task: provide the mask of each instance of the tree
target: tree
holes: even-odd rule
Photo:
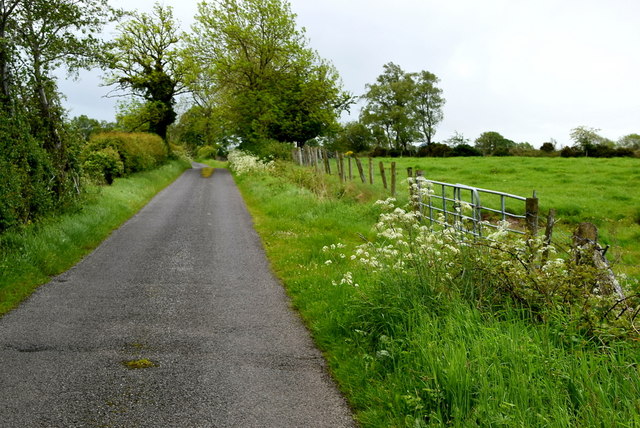
[[[481,151],[483,155],[503,155],[508,154],[510,148],[511,149],[517,145],[512,141],[507,139],[497,132],[489,131],[481,134],[475,141],[474,146]]]
[[[80,134],[85,142],[89,141],[90,136],[99,132],[109,131],[115,129],[116,124],[105,121],[104,120],[100,121],[96,119],[92,119],[85,115],[81,115],[73,118],[69,121],[69,125],[73,131],[74,130]]]
[[[33,118],[32,128],[38,131],[38,136],[44,140],[45,146],[50,150],[64,150],[60,127],[62,123],[62,111],[59,105],[60,96],[51,73],[56,69],[64,66],[72,73],[79,69],[94,66],[104,45],[97,37],[105,24],[117,18],[118,13],[108,6],[107,0],[33,0],[27,5],[23,3],[15,8],[16,16],[14,24],[16,38],[15,42],[20,52],[21,69],[28,81],[29,91],[32,96],[37,113]]]
[[[219,0],[212,3],[204,1],[199,6],[199,11],[188,42],[185,59],[189,66],[189,85],[200,105],[217,111],[217,115],[224,118],[235,135],[242,139],[242,145],[251,147],[264,141],[273,140],[302,144],[311,139],[327,132],[337,124],[337,116],[348,104],[351,98],[341,90],[337,70],[308,47],[303,30],[298,30],[289,3],[283,0]]]
[[[449,137],[448,139],[443,142],[446,144],[455,147],[465,144],[468,145],[469,141],[469,139],[465,138],[463,134],[458,132],[459,131],[455,131],[453,136]]]
[[[373,137],[370,130],[363,124],[357,121],[351,121],[344,124],[338,132],[332,145],[336,150],[347,151],[352,151],[356,153],[362,152],[370,149],[373,141]]]
[[[442,90],[434,86],[439,80],[434,74],[427,71],[422,71],[418,73],[407,73],[399,66],[391,62],[384,65],[384,72],[376,79],[376,83],[366,85],[367,92],[361,97],[367,102],[361,113],[360,121],[369,126],[374,134],[384,134],[387,146],[406,151],[409,144],[422,136],[427,145],[431,144],[436,126],[443,119],[442,107],[445,101],[442,97]]]
[[[116,89],[126,91],[145,100],[147,111],[153,112],[147,116],[149,131],[157,134],[166,141],[168,127],[175,121],[177,116],[174,109],[175,97],[184,91],[183,77],[184,71],[180,57],[181,43],[177,24],[173,17],[172,8],[155,3],[152,14],[134,13],[133,18],[118,27],[118,35],[108,56],[108,63],[111,70],[105,81],[109,85],[116,85]]]
[[[204,107],[199,105],[193,105],[184,113],[180,117],[178,121],[171,129],[172,138],[182,143],[191,151],[195,151],[202,146],[217,146],[225,148],[236,142],[227,122],[223,118],[219,116],[220,109]]]
[[[623,148],[626,148],[634,150],[640,150],[640,135],[634,133],[621,137],[618,141],[618,145]]]
[[[591,128],[583,126],[579,126],[571,130],[570,136],[574,143],[574,148],[581,150],[584,156],[590,156],[601,157],[603,151],[608,151],[613,148],[614,142],[597,134],[600,130],[595,128]]]
[[[5,111],[11,109],[11,70],[12,58],[14,51],[14,47],[9,36],[13,34],[15,30],[15,18],[16,10],[20,4],[20,0],[0,0],[0,108]]]
[[[422,71],[415,75],[414,113],[418,123],[418,127],[427,145],[432,144],[432,140],[437,124],[441,122],[443,118],[443,112],[442,110],[445,100],[442,96],[442,90],[435,85],[440,81],[434,74],[427,71]]]
[[[382,74],[378,76],[375,83],[366,85],[367,92],[362,96],[367,102],[361,113],[361,122],[382,131],[387,141],[387,146],[406,151],[409,143],[415,140],[419,131],[412,111],[415,93],[415,83],[411,75],[404,72],[401,67],[391,62],[383,66],[384,70]]]

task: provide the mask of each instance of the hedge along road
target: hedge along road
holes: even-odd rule
[[[15,310],[0,319],[0,426],[7,427],[323,427],[353,426],[351,413],[326,372],[325,363],[296,314],[290,309],[283,288],[273,276],[245,205],[228,170],[217,170],[210,178],[203,178],[197,168],[185,172],[77,266],[55,278]]]

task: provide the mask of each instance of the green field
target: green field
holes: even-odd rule
[[[556,235],[567,242],[572,231],[579,222],[592,222],[599,228],[601,243],[612,246],[608,253],[609,260],[613,262],[616,270],[640,278],[640,159],[628,158],[594,159],[590,158],[473,157],[467,158],[374,158],[374,186],[382,187],[378,163],[383,161],[388,172],[391,162],[396,162],[399,200],[406,196],[404,180],[407,176],[407,167],[423,171],[426,179],[451,183],[457,183],[529,197],[536,191],[539,200],[541,217],[546,215],[550,209],[556,209],[559,222]],[[353,169],[354,180],[360,181],[354,162]],[[367,170],[367,159],[362,159]],[[335,173],[335,163],[331,168]]]

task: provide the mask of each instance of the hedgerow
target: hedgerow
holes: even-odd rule
[[[83,151],[83,167],[91,177],[100,179],[109,182],[118,177],[155,168],[164,163],[168,157],[168,149],[162,139],[157,135],[145,133],[108,132],[92,136]]]

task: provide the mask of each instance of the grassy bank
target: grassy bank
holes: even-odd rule
[[[47,282],[51,276],[67,270],[93,249],[113,231],[139,210],[156,194],[177,178],[189,165],[186,160],[171,162],[155,170],[136,174],[127,178],[116,179],[112,186],[96,187],[89,187],[84,196],[84,200],[75,212],[69,213],[31,225],[19,231],[6,233],[0,236],[0,315],[9,311],[32,293],[38,286]]]
[[[435,263],[420,276],[399,274],[383,275],[369,268],[357,267],[350,259],[350,248],[362,242],[362,236],[373,240],[372,227],[381,211],[370,203],[374,194],[367,194],[357,186],[336,188],[329,182],[319,185],[301,171],[279,170],[258,176],[241,175],[237,179],[273,266],[326,356],[338,382],[365,427],[420,426],[493,426],[498,427],[637,426],[640,422],[640,373],[637,363],[640,357],[637,341],[595,341],[578,329],[567,328],[561,319],[540,322],[528,312],[505,301],[498,305],[486,305],[477,295],[479,290],[491,291],[492,279],[468,266],[452,279],[446,265]]]

